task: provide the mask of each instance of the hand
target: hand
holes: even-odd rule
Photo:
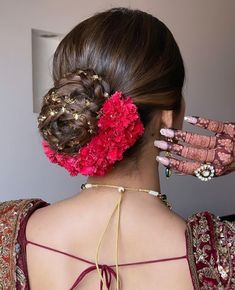
[[[172,157],[163,157],[157,156],[156,159],[164,165],[169,167],[184,175],[195,175],[194,171],[202,165],[202,163],[209,163],[214,166],[215,170],[214,176],[218,176],[225,175],[235,170],[235,123],[217,121],[199,117],[189,117],[185,117],[185,121],[187,121],[193,125],[204,128],[216,133],[214,136],[205,136],[175,129],[161,129],[160,133],[168,138],[172,141],[168,142],[160,140],[155,140],[154,145],[159,148],[183,157],[193,160],[192,162],[176,159]],[[191,147],[174,143],[174,140],[184,142],[193,146]]]

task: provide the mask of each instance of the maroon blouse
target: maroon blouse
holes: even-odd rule
[[[119,264],[120,267],[140,264],[163,262],[179,259],[187,259],[193,284],[195,290],[231,290],[235,289],[235,222],[221,220],[219,217],[208,211],[202,211],[194,214],[187,218],[185,235],[186,243],[186,253],[184,256],[168,258],[159,260],[143,261],[133,263]],[[25,232],[26,225],[31,214],[36,210],[49,204],[41,199],[33,198],[7,201],[0,204],[0,289],[7,290],[29,290],[28,273],[26,259],[26,247],[29,242],[35,246],[42,247],[47,250],[56,252],[84,262],[88,264],[86,270],[79,274],[70,289],[75,288],[85,276],[88,280],[87,274],[95,269],[95,263],[74,255],[62,251],[62,249],[54,249],[49,247],[49,245],[42,245],[35,243],[38,241],[26,241]],[[103,276],[106,281],[108,287],[110,287],[112,277],[116,278],[116,274],[113,268],[116,265],[105,265],[99,264]],[[102,289],[102,283],[99,288]]]
[[[20,264],[25,274],[27,283],[25,289],[30,289],[29,284],[27,264],[26,257],[26,250],[27,244],[29,244],[46,249],[47,250],[56,252],[60,254],[65,255],[77,260],[82,261],[90,265],[90,266],[80,273],[78,277],[69,289],[70,290],[75,289],[85,276],[92,271],[96,270],[96,264],[88,260],[60,250],[28,240],[27,241],[26,234],[26,228],[27,224],[30,214],[22,221],[21,226],[19,232],[18,238],[19,244],[22,250],[22,253],[18,260],[19,266]],[[116,273],[113,268],[117,265],[98,264],[101,271],[101,275],[106,282],[107,288],[110,289],[112,281],[112,275],[116,280]],[[169,258],[159,259],[145,261],[141,261],[129,263],[117,264],[121,267],[124,266],[139,265],[152,263],[163,262],[174,260],[183,259],[187,259],[187,246],[186,249],[186,254],[182,256],[173,257]],[[103,283],[104,282],[100,281],[100,290],[104,289],[103,288]],[[46,204],[42,206],[50,205]],[[186,240],[186,233],[185,238]]]

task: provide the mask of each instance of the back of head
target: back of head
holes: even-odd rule
[[[61,153],[72,154],[78,151],[79,146],[87,144],[97,130],[97,113],[105,100],[105,93],[112,94],[116,91],[122,91],[124,95],[130,96],[137,107],[141,120],[146,129],[156,110],[177,110],[181,107],[182,91],[185,71],[182,58],[177,44],[172,34],[163,22],[151,15],[143,11],[126,8],[113,8],[106,11],[98,13],[80,23],[68,33],[60,43],[54,55],[53,64],[53,75],[55,86],[48,92],[44,98],[40,115],[46,116],[44,122],[40,122],[39,127],[40,132],[51,148]],[[125,152],[124,157],[134,157],[144,144],[146,138],[145,133],[136,143]],[[66,102],[66,110],[61,110],[62,104],[49,97],[54,90],[60,98],[74,97],[75,103]],[[82,110],[84,116],[82,120],[75,117],[76,112]],[[54,110],[53,114],[49,113]]]

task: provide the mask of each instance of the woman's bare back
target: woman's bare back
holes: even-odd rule
[[[100,204],[92,204],[82,196],[65,200],[37,210],[33,213],[28,222],[26,230],[26,235],[28,240],[54,248],[80,257],[95,263],[95,258],[98,241],[107,221],[112,210],[112,207],[105,205],[101,208]],[[133,208],[127,211],[124,203],[121,214],[119,245],[119,264],[183,256],[186,255],[186,247],[185,236],[186,224],[183,218],[172,212],[161,224],[157,221],[158,214],[153,215],[152,209],[148,210],[148,215],[145,208],[146,216],[140,208],[140,215],[136,215]],[[27,249],[27,262],[30,286],[30,290],[38,290],[47,289],[66,290],[70,288],[82,271],[92,266],[86,263],[61,254],[28,244]],[[181,290],[188,290],[193,289],[187,258],[176,260],[139,265],[119,266],[119,273],[122,284],[122,290],[140,290],[153,289],[164,290],[168,289]],[[115,253],[116,219],[114,218],[104,237],[99,254],[99,264],[115,265]],[[90,290],[99,289],[99,281],[98,272],[94,270],[86,275],[76,288],[82,290]],[[115,280],[113,277],[111,289],[115,289]]]

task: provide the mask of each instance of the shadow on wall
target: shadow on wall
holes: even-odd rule
[[[39,113],[41,107],[42,99],[46,92],[53,86],[52,73],[51,74],[52,69],[52,65],[53,55],[59,43],[64,35],[57,33],[40,30],[32,29],[32,62],[33,84],[33,113]]]

